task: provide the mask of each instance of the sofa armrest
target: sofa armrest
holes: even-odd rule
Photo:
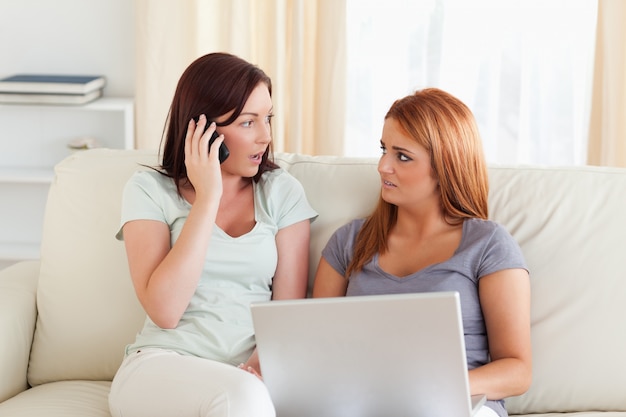
[[[0,403],[28,388],[27,377],[27,371],[37,315],[36,298],[37,285],[39,274],[39,261],[23,261],[0,270],[0,376]]]

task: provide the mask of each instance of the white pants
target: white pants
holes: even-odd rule
[[[275,417],[275,411],[266,387],[257,377],[236,367],[218,362],[180,354],[170,351],[158,349],[147,349],[130,355],[124,360],[113,381],[109,397],[110,410],[113,417],[163,417]],[[493,409],[483,406],[474,417],[498,417]]]
[[[146,349],[125,358],[112,383],[109,399],[110,410],[113,417],[161,417],[275,417],[275,411],[265,384],[255,376],[234,366],[160,349]]]

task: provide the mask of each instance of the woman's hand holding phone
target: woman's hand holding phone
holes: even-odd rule
[[[185,142],[185,164],[187,172],[187,176],[196,193],[196,202],[198,197],[206,196],[211,200],[215,199],[220,200],[222,191],[222,181],[220,163],[219,158],[215,156],[211,153],[211,147],[215,150],[223,144],[223,137],[217,134],[215,128],[215,124],[208,121],[204,115],[202,115],[196,119],[189,120]]]
[[[220,164],[224,162],[229,156],[229,151],[225,143],[223,141],[219,148],[219,158]],[[216,130],[214,130],[209,140],[209,151],[210,153],[211,147],[214,142],[219,136]],[[205,124],[204,132],[206,132],[212,124],[207,121],[206,126]],[[199,120],[199,117],[195,119],[197,124]]]
[[[219,154],[218,156],[220,164],[224,162],[229,156],[229,151],[225,143],[223,142],[222,142],[219,147],[219,151],[218,149]],[[216,130],[214,130],[209,141],[209,153],[211,149],[211,147],[214,142],[219,136],[219,135]]]

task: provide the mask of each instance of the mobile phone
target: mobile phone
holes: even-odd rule
[[[219,155],[218,157],[221,165],[229,156],[229,151],[225,143],[223,141],[219,148]],[[209,151],[210,153],[210,148],[219,135],[216,130],[212,133],[211,139],[210,137],[209,142]],[[208,129],[211,123],[211,122],[207,120],[207,123],[204,129],[204,133]],[[198,122],[198,118],[195,118],[196,123]]]
[[[229,156],[229,151],[225,143],[223,142],[222,142],[219,148],[219,155],[218,157],[221,165]],[[209,141],[209,151],[210,153],[210,148],[214,141],[218,138],[219,134],[215,131],[214,131]],[[208,125],[205,129],[205,132],[208,127]]]

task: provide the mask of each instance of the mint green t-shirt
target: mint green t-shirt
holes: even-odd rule
[[[250,232],[238,237],[231,237],[214,224],[201,278],[194,294],[176,329],[163,329],[154,324],[148,317],[135,342],[126,348],[126,354],[145,348],[161,348],[236,365],[245,362],[255,347],[254,333],[249,306],[251,302],[266,301],[271,298],[271,286],[277,263],[277,252],[275,236],[280,229],[307,219],[313,220],[317,214],[308,203],[302,185],[283,169],[277,169],[264,173],[258,183],[253,183],[255,216],[256,224]],[[171,245],[177,240],[191,207],[187,201],[179,197],[173,180],[155,171],[137,171],[127,182],[123,195],[121,226],[132,220],[146,219],[161,221],[169,225],[171,233]],[[120,228],[117,239],[123,239]]]

